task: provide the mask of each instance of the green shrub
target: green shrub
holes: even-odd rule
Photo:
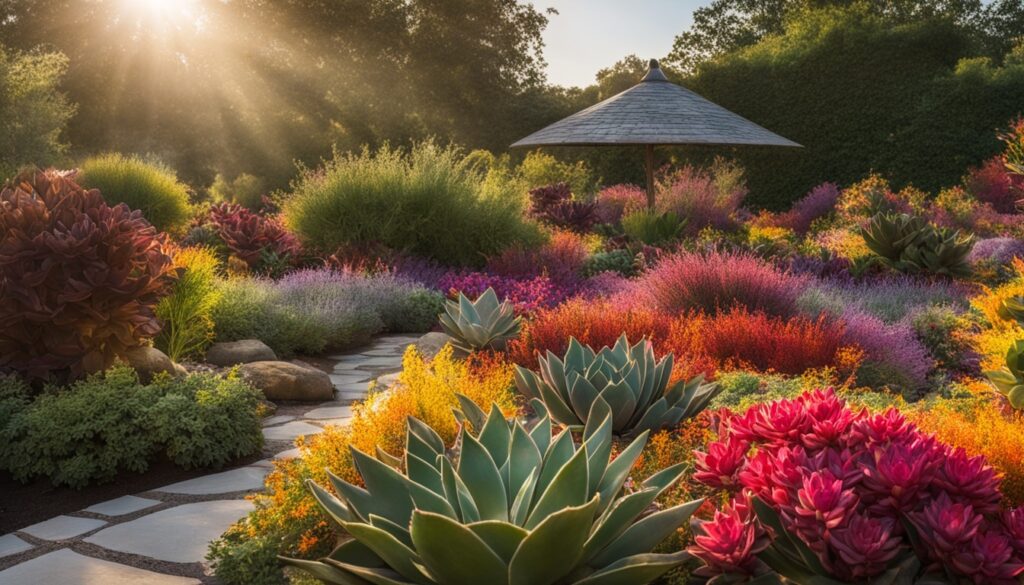
[[[174,261],[179,270],[179,277],[171,294],[160,301],[156,308],[156,315],[163,323],[163,327],[154,344],[176,362],[186,357],[201,354],[213,339],[214,329],[211,312],[218,300],[217,275],[219,261],[212,251],[205,248],[194,247],[178,250],[174,255]]]
[[[87,159],[81,166],[77,180],[83,187],[99,189],[105,200],[111,205],[124,203],[134,210],[140,210],[148,221],[162,231],[178,232],[184,229],[192,214],[187,187],[178,181],[173,171],[167,167],[146,162],[137,157],[129,157],[119,154],[108,154]]]
[[[586,259],[583,269],[584,275],[588,277],[604,272],[614,272],[629,277],[636,275],[639,270],[636,256],[630,251],[626,249],[618,249],[609,251],[596,253]]]
[[[219,539],[211,543],[207,557],[215,569],[218,581],[229,584],[262,585],[286,585],[290,582],[284,577],[278,558],[280,543],[278,539],[265,535],[250,535],[235,531],[233,526]]]
[[[218,174],[209,189],[210,195],[215,203],[234,203],[253,211],[258,211],[262,206],[262,198],[267,192],[264,179],[243,172],[230,182],[223,175]]]
[[[46,476],[56,485],[82,487],[90,483],[108,480],[121,471],[144,472],[152,459],[162,452],[178,465],[185,467],[220,466],[237,457],[257,452],[261,446],[259,392],[237,378],[198,373],[179,380],[160,375],[152,384],[141,385],[134,370],[126,366],[119,366],[63,388],[49,388],[32,403],[21,402],[21,410],[9,408],[19,404],[17,388],[12,389],[10,380],[0,386],[0,416],[7,410],[9,419],[2,429],[4,441],[0,442],[0,467],[22,482]]]
[[[397,295],[387,304],[381,307],[381,317],[387,330],[394,333],[421,333],[429,331],[437,324],[439,315],[444,311],[445,299],[441,293],[436,291],[416,288],[405,295]]]
[[[650,245],[663,245],[678,239],[686,221],[681,221],[678,215],[671,211],[663,213],[647,209],[628,214],[622,218],[623,230],[627,236],[637,241]]]
[[[285,207],[286,222],[307,244],[323,252],[332,252],[343,246],[378,244],[451,265],[482,265],[486,256],[495,254],[515,243],[536,243],[540,238],[537,226],[524,220],[525,192],[518,190],[521,184],[500,173],[485,173],[472,165],[454,148],[443,148],[428,142],[415,146],[408,153],[386,146],[374,153],[366,150],[356,155],[337,155],[320,171],[304,171]]]
[[[565,182],[570,185],[572,193],[585,196],[595,193],[597,189],[597,182],[589,166],[584,161],[578,161],[571,163],[561,161],[550,154],[539,151],[531,151],[517,167],[517,174],[524,179],[527,190]]]
[[[211,316],[214,323],[215,339],[219,341],[232,341],[246,339],[258,339],[272,348],[279,357],[288,358],[301,351],[317,353],[323,349],[326,342],[326,331],[322,325],[275,302],[275,293],[271,282],[258,279],[239,278],[222,281],[218,284],[219,293],[217,303],[212,307]]]

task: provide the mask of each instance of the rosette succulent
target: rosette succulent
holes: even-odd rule
[[[968,260],[974,241],[973,236],[965,236],[960,232],[934,226],[918,217],[906,214],[892,215],[880,214],[873,217],[868,226],[860,231],[865,243],[885,264],[898,271],[911,274],[926,273],[954,277],[969,276],[970,264]]]
[[[564,358],[559,358],[549,351],[546,357],[539,357],[540,375],[518,365],[515,378],[518,389],[529,398],[542,403],[555,421],[567,426],[579,426],[611,415],[613,431],[618,434],[638,433],[674,425],[701,412],[721,389],[715,384],[705,384],[701,376],[668,387],[674,359],[672,353],[656,361],[651,341],[645,339],[631,346],[624,333],[612,348],[605,347],[598,352],[572,338]]]
[[[1010,347],[1006,356],[1006,366],[998,370],[985,371],[985,374],[998,391],[1006,396],[1012,406],[1019,410],[1024,410],[1024,340],[1017,340]]]
[[[447,452],[440,436],[417,419],[408,419],[406,452],[403,461],[381,452],[382,461],[354,449],[352,454],[365,489],[329,475],[337,497],[311,481],[310,487],[318,502],[349,536],[327,557],[318,561],[283,559],[286,563],[304,569],[324,582],[342,585],[365,584],[470,585],[647,584],[691,557],[686,551],[658,555],[649,551],[688,520],[702,501],[689,502],[640,517],[683,472],[680,464],[654,475],[631,492],[622,493],[627,476],[646,443],[646,434],[639,437],[612,459],[611,416],[587,426],[578,446],[567,429],[552,438],[552,422],[545,415],[530,432],[519,422],[508,423],[494,405],[476,437],[464,430],[460,434],[457,458]]]
[[[513,305],[508,302],[500,302],[493,288],[489,288],[474,301],[470,301],[461,291],[457,300],[446,302],[445,312],[439,316],[441,327],[453,340],[453,345],[467,353],[486,348],[503,350],[508,342],[519,335],[522,320],[515,315]]]

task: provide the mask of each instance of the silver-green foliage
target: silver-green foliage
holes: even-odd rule
[[[528,397],[542,402],[555,421],[568,426],[583,425],[595,418],[602,420],[606,414],[611,414],[614,433],[624,434],[647,431],[677,425],[681,420],[694,416],[704,409],[719,391],[718,385],[704,383],[701,376],[668,387],[674,360],[672,353],[656,361],[651,342],[645,339],[632,346],[623,334],[613,348],[605,347],[598,352],[572,338],[563,360],[549,351],[546,357],[540,357],[540,374],[518,366],[515,378],[518,389]]]
[[[329,556],[319,561],[283,559],[328,583],[343,585],[385,584],[492,585],[627,585],[648,583],[688,559],[688,553],[654,554],[649,551],[687,521],[702,501],[690,502],[641,517],[659,495],[681,477],[682,463],[658,473],[627,494],[622,490],[630,470],[648,440],[645,432],[612,460],[612,432],[610,415],[586,427],[579,446],[568,429],[552,438],[552,423],[546,415],[529,431],[519,422],[508,423],[494,405],[477,437],[462,431],[457,461],[446,451],[442,439],[421,421],[409,418],[404,461],[380,452],[380,461],[353,448],[354,461],[366,487],[358,487],[330,474],[337,497],[311,481],[309,485],[319,503],[351,538],[344,540]]]
[[[522,318],[515,316],[512,304],[508,301],[500,302],[493,288],[489,288],[475,301],[471,301],[460,292],[457,300],[446,302],[445,312],[440,315],[440,323],[445,332],[453,339],[453,346],[467,352],[487,348],[500,350],[505,349],[507,342],[519,336]]]
[[[973,236],[966,236],[957,231],[936,227],[919,218],[905,214],[895,215],[877,214],[861,233],[866,244],[885,264],[898,271],[909,274],[926,273],[954,277],[969,276],[971,271],[967,258],[973,246]]]

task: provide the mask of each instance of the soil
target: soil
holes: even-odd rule
[[[46,477],[27,484],[16,481],[8,472],[0,472],[0,534],[6,534],[59,515],[79,511],[92,505],[126,495],[132,495],[152,490],[181,481],[210,474],[211,469],[195,469],[187,470],[177,466],[168,460],[151,461],[149,469],[143,474],[126,472],[117,475],[112,481],[96,485],[91,485],[79,490],[66,487],[54,487]],[[221,469],[225,470],[248,465],[263,458],[263,454],[258,454],[237,460]]]

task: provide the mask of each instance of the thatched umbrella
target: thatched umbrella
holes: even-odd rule
[[[706,144],[711,145],[759,145],[797,147],[801,145],[780,136],[668,80],[655,60],[651,60],[648,72],[640,83],[627,90],[544,128],[514,143],[511,147],[578,146],[615,146],[632,145],[645,146],[648,205],[654,207],[654,148],[658,145]]]

